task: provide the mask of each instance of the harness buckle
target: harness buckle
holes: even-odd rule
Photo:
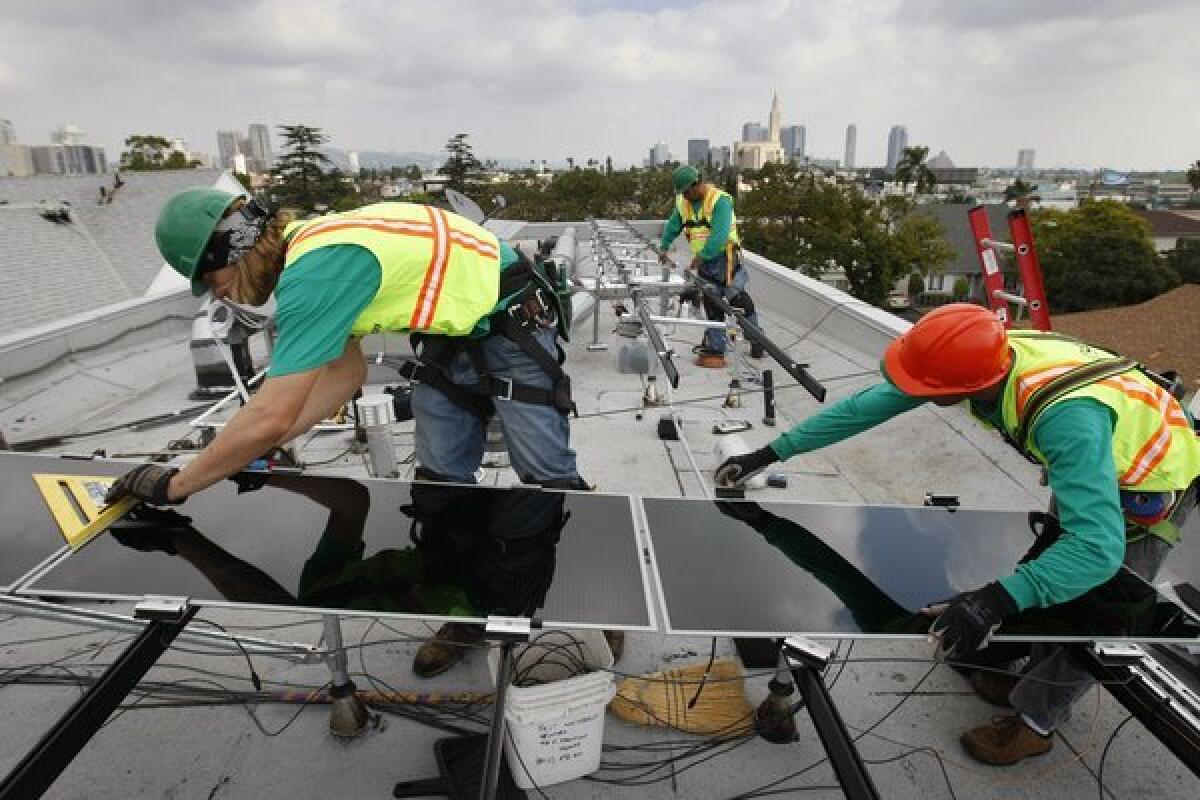
[[[494,391],[493,394],[494,399],[507,401],[511,402],[513,398],[514,381],[509,378],[494,376],[492,376],[492,382],[502,382],[506,384],[505,393],[502,395],[496,395]]]

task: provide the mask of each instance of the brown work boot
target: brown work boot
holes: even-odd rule
[[[421,645],[414,659],[412,667],[414,674],[422,678],[431,678],[446,671],[463,659],[469,646],[477,644],[483,640],[484,628],[480,625],[464,623],[445,623],[437,632],[434,638]]]
[[[607,630],[601,631],[612,653],[614,665],[620,660],[623,653],[625,637],[624,631]]]
[[[973,689],[982,699],[995,706],[1005,708],[1012,708],[1009,696],[1019,681],[1019,676],[999,672],[976,670],[969,676],[969,681]]]
[[[726,360],[724,354],[712,351],[700,350],[695,360],[695,364],[700,367],[720,369],[726,367]]]
[[[1025,723],[1019,714],[995,716],[990,724],[973,729],[962,734],[961,741],[968,753],[982,763],[995,766],[1004,766],[1014,764],[1026,758],[1044,754],[1052,748],[1052,737],[1039,735]]]

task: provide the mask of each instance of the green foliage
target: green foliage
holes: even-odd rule
[[[449,177],[448,187],[463,192],[466,188],[468,178],[475,177],[482,167],[481,163],[474,155],[470,144],[467,140],[469,134],[459,133],[449,139],[445,147],[449,157],[437,173]]]
[[[954,282],[952,291],[952,295],[955,300],[962,300],[967,297],[969,290],[969,281],[964,277],[959,277]]]
[[[1195,284],[1200,284],[1200,240],[1194,239],[1179,239],[1176,248],[1165,256],[1165,265],[1176,273],[1184,283]]]
[[[1125,305],[1144,301],[1179,284],[1179,275],[1161,264],[1153,246],[1148,223],[1128,206],[1112,201],[1086,201],[1078,208],[1067,211],[1047,210],[1039,212],[1033,218],[1034,237],[1046,287],[1047,299],[1052,311],[1076,311]]]
[[[800,170],[793,164],[768,164],[748,179],[749,189],[736,208],[744,244],[761,255],[817,278],[833,269],[842,268],[854,296],[882,307],[894,282],[913,271],[926,272],[944,264],[951,257],[937,221],[925,215],[911,214],[910,205],[899,197],[878,204],[855,185],[832,185]]]
[[[923,277],[919,272],[914,272],[909,275],[907,286],[907,294],[911,297],[916,297],[924,292],[925,286]]]
[[[149,134],[133,134],[124,141],[128,149],[121,154],[120,163],[122,169],[133,171],[151,171],[169,169],[185,169],[198,167],[200,162],[195,160],[188,160],[185,154],[171,149],[171,142],[165,137]]]
[[[271,173],[275,183],[272,192],[272,200],[277,205],[309,212],[323,213],[329,211],[346,210],[360,205],[357,193],[319,148],[330,140],[319,128],[302,125],[280,125],[283,142],[283,151]]]
[[[1186,175],[1186,180],[1191,185],[1193,192],[1200,192],[1200,160],[1196,160],[1188,169]]]
[[[906,187],[908,183],[915,183],[915,193],[918,195],[930,193],[936,182],[934,174],[925,163],[929,150],[927,146],[913,146],[904,148],[896,167],[894,178]]]
[[[1014,182],[1007,187],[1004,192],[1004,196],[1005,202],[1014,202],[1020,207],[1026,207],[1030,201],[1041,200],[1034,192],[1034,186],[1018,177]]]
[[[670,213],[674,196],[671,186],[670,167],[603,173],[598,163],[592,167],[575,169],[555,174],[545,183],[530,171],[504,182],[473,185],[468,193],[484,208],[491,208],[496,195],[503,195],[508,204],[500,216],[512,219],[556,221],[580,221],[589,217],[662,218]]]

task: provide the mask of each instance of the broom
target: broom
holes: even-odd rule
[[[689,733],[735,737],[750,733],[753,729],[754,713],[745,695],[743,677],[738,663],[730,659],[721,659],[713,662],[705,677],[705,663],[623,679],[609,707],[618,718],[634,724],[667,727]],[[704,685],[696,698],[702,680]]]

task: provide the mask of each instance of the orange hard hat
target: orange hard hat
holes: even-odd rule
[[[917,397],[932,397],[970,394],[992,386],[1005,377],[1012,360],[1003,323],[989,310],[969,303],[954,303],[940,307],[924,316],[907,332],[891,342],[884,354],[884,369],[889,380],[904,393]]]

